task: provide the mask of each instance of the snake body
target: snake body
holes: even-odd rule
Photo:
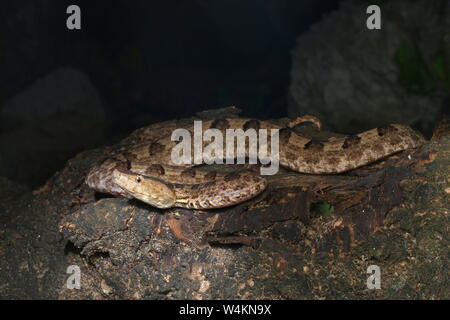
[[[131,198],[136,198],[158,208],[180,207],[198,209],[220,208],[237,204],[248,200],[260,194],[267,186],[266,180],[253,170],[243,170],[227,174],[193,168],[194,165],[177,165],[171,161],[172,148],[179,142],[171,140],[171,131],[177,127],[166,123],[165,125],[154,125],[141,129],[135,134],[137,142],[122,148],[105,159],[91,169],[86,178],[86,183],[96,191]],[[225,135],[226,129],[279,129],[279,161],[282,166],[297,172],[315,174],[333,174],[345,172],[371,163],[403,150],[416,147],[423,143],[423,137],[408,126],[399,124],[392,124],[385,127],[372,129],[358,134],[319,140],[299,134],[295,127],[308,121],[320,129],[320,121],[312,116],[304,116],[291,120],[286,119],[265,121],[241,118],[211,120],[202,122],[202,130],[218,129]],[[203,148],[211,142],[203,141]],[[193,133],[193,126],[186,129]],[[266,147],[270,150],[270,138]]]

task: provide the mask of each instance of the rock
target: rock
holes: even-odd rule
[[[291,82],[289,90],[289,115],[314,114],[338,132],[353,133],[379,126],[397,122],[410,124],[425,133],[430,133],[439,116],[443,99],[445,93],[442,79],[450,74],[439,63],[444,55],[441,50],[442,33],[435,31],[443,29],[442,8],[442,1],[395,1],[385,2],[381,5],[382,29],[373,31],[366,28],[366,12],[367,4],[352,0],[342,2],[340,9],[330,14],[297,39],[297,44],[292,53],[292,61]]]
[[[79,250],[79,256],[70,256],[68,264],[80,264],[84,258],[90,265],[83,271],[88,284],[80,293],[62,287],[59,298],[64,299],[219,299],[305,299],[322,298],[335,299],[394,298],[411,297],[414,283],[421,284],[421,291],[415,296],[441,298],[445,297],[445,254],[448,240],[438,236],[446,227],[446,212],[441,209],[449,204],[437,201],[433,206],[433,199],[440,198],[448,184],[445,179],[448,162],[445,156],[449,141],[448,131],[441,140],[427,143],[417,150],[408,152],[349,175],[327,176],[310,176],[293,173],[281,173],[270,178],[270,192],[238,206],[208,211],[177,209],[158,210],[134,200],[115,198],[104,198],[92,203],[93,192],[84,186],[74,193],[84,202],[70,208],[61,221],[59,227],[63,237]],[[57,179],[63,184],[71,174],[84,175],[89,162],[96,163],[110,153],[113,147],[87,152],[73,161]],[[367,266],[378,264],[383,270],[383,283],[390,291],[365,290]],[[416,230],[426,236],[426,248],[435,247],[431,255],[412,240],[400,241],[409,234],[403,228],[408,224],[408,229],[419,228],[422,222],[427,224],[426,230]],[[311,204],[323,200],[333,205],[334,211],[327,215],[310,212]],[[423,278],[433,266],[432,255],[438,261],[442,276],[436,274],[432,281]],[[418,273],[413,268],[415,264],[408,261],[409,255],[421,259]],[[418,210],[426,209],[430,204],[436,214],[417,215]],[[399,277],[405,279],[406,287],[393,290]],[[408,272],[397,269],[396,261],[401,261]],[[50,190],[62,189],[52,182]],[[76,183],[72,177],[71,184],[79,188]]]
[[[275,188],[259,199],[235,207],[204,212],[182,209],[159,210],[133,200],[108,197],[99,198],[83,181],[90,168],[110,153],[114,146],[81,153],[69,161],[64,169],[52,177],[45,186],[14,201],[0,202],[0,297],[4,299],[247,299],[443,299],[449,298],[448,279],[448,179],[450,139],[448,130],[440,130],[440,134],[417,149],[389,159],[368,171],[344,175],[299,177],[292,173],[279,181]],[[376,264],[382,269],[382,290],[366,290],[367,267]],[[326,215],[310,214],[307,198],[324,199],[335,207],[333,213]],[[68,265],[80,266],[82,274],[81,290],[70,290],[66,285]],[[295,180],[307,185],[312,182],[314,189],[294,185]],[[359,197],[349,197],[349,186],[353,189]],[[439,127],[448,128],[448,121]]]
[[[0,200],[8,199],[17,197],[30,191],[28,189],[27,187],[14,182],[4,177],[0,176]]]
[[[26,90],[10,100],[1,110],[3,132],[0,136],[0,174],[8,178],[33,187],[42,183],[59,168],[63,167],[63,163],[77,152],[96,145],[102,141],[105,133],[106,124],[104,111],[98,94],[86,76],[72,68],[63,68],[39,80]]]
[[[98,119],[98,121],[105,121],[105,115],[99,95],[86,75],[73,68],[61,68],[38,80],[28,88],[8,101],[0,110],[1,127],[3,131],[14,128],[21,125],[31,125],[37,122],[45,120],[58,114],[67,114],[71,113],[91,118]]]

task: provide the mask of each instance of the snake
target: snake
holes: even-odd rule
[[[133,134],[132,141],[103,158],[90,169],[86,177],[86,184],[97,192],[128,198],[135,198],[152,206],[162,209],[175,207],[191,209],[212,209],[228,207],[247,201],[261,194],[267,187],[268,183],[266,179],[254,170],[247,168],[227,173],[201,169],[197,164],[177,164],[172,161],[172,150],[178,142],[172,140],[171,133],[176,127],[176,121],[151,125],[140,129]],[[351,135],[334,136],[326,139],[319,139],[301,134],[297,128],[306,124],[320,131],[322,125],[320,120],[313,116],[305,115],[292,119],[261,120],[246,118],[227,118],[202,121],[202,130],[216,129],[225,134],[227,129],[256,129],[279,129],[279,164],[286,169],[305,174],[340,174],[367,165],[396,153],[420,146],[424,141],[422,135],[405,124],[392,124]],[[194,125],[184,128],[194,134]],[[203,141],[203,148],[212,142]],[[269,139],[266,147],[271,148]],[[248,145],[244,153],[248,155]]]

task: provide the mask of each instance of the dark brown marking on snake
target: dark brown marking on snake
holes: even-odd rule
[[[316,140],[310,140],[309,142],[304,145],[304,149],[307,150],[316,150],[318,151],[323,150],[324,146],[325,145],[321,142]]]
[[[353,147],[359,144],[361,139],[358,135],[349,135],[345,140],[342,146],[343,149],[347,149],[351,147]]]
[[[118,162],[115,166],[115,170],[116,169],[120,171],[127,171],[131,169],[131,162],[127,161],[120,161],[122,162]]]
[[[198,186],[202,186],[208,188],[214,185],[214,182],[212,181],[208,182],[206,182],[201,184],[197,184]]]
[[[200,188],[201,184],[195,184],[191,185],[191,190],[196,190]]]
[[[130,152],[123,152],[123,155],[126,160],[131,162],[135,160],[136,160],[137,156],[136,158],[136,155]]]
[[[215,128],[223,131],[229,128],[229,122],[225,119],[215,119],[211,124],[211,128]]]
[[[396,132],[397,130],[396,128],[391,125],[389,125],[382,127],[378,127],[377,130],[378,136],[383,136],[389,133]]]
[[[279,131],[279,135],[280,143],[283,144],[287,144],[292,134],[292,130],[289,128],[283,128]]]
[[[315,123],[311,121],[302,121],[302,122],[295,124],[296,125],[291,128],[295,130],[296,129],[308,127],[312,127],[317,128],[317,127],[316,123]]]
[[[145,170],[146,174],[151,175],[163,175],[165,174],[165,170],[164,167],[158,164],[152,164]]]
[[[188,178],[194,178],[196,175],[196,170],[191,168],[188,169],[184,170],[183,170],[180,175],[181,177]]]
[[[225,175],[223,179],[227,182],[231,181],[237,177],[241,172],[237,171],[238,172],[232,172]]]
[[[149,149],[149,155],[154,155],[161,152],[165,149],[165,146],[157,142],[154,142],[150,144]]]
[[[211,171],[209,172],[205,175],[205,179],[210,180],[214,180],[216,178],[217,172],[215,171]]]
[[[260,122],[257,120],[253,119],[248,121],[243,125],[243,128],[245,131],[249,129],[256,129],[254,130],[258,131],[260,127]]]
[[[392,136],[388,141],[390,145],[396,145],[400,143],[401,143],[402,140],[400,136],[394,135],[392,135]]]

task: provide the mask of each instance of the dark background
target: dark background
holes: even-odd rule
[[[286,97],[291,62],[290,51],[293,47],[297,36],[308,29],[309,25],[321,18],[323,14],[337,7],[337,0],[314,1],[280,0],[260,1],[256,0],[236,1],[147,1],[143,0],[123,1],[86,1],[49,1],[45,7],[32,12],[24,12],[21,17],[31,25],[27,31],[20,27],[21,21],[9,22],[17,25],[16,31],[6,35],[13,44],[21,37],[35,38],[36,48],[18,48],[14,45],[8,47],[12,54],[7,63],[11,72],[0,75],[4,98],[12,96],[39,77],[61,66],[72,66],[88,74],[104,101],[104,105],[113,123],[111,129],[134,124],[126,122],[137,117],[151,118],[156,120],[187,116],[202,109],[236,105],[243,109],[248,116],[273,117],[286,116]],[[66,27],[66,7],[71,4],[77,4],[82,10],[82,31],[69,31]],[[4,5],[0,18],[6,24],[8,12],[16,12],[19,5],[10,2]]]
[[[338,7],[337,0],[260,0],[215,0],[146,1],[142,0],[91,1],[22,0],[2,2],[0,14],[0,65],[0,110],[22,95],[26,97],[8,109],[19,112],[13,121],[0,114],[0,176],[34,188],[44,183],[53,174],[64,167],[67,160],[84,150],[113,143],[126,136],[134,129],[162,120],[193,116],[198,111],[235,105],[243,110],[243,116],[266,118],[287,116],[287,97],[291,66],[291,50],[295,45],[297,36],[304,32],[325,14]],[[70,77],[51,87],[41,86],[33,97],[27,90],[66,66],[87,76],[99,96],[105,117],[97,119],[99,113],[82,111],[87,118],[81,118],[77,115],[57,114],[47,119],[33,118],[27,110],[29,105],[38,114],[49,105],[65,108],[69,103],[59,97],[62,91],[71,89]],[[81,30],[67,30],[67,6],[77,4],[81,9]],[[45,102],[48,97],[58,97],[50,103]]]

